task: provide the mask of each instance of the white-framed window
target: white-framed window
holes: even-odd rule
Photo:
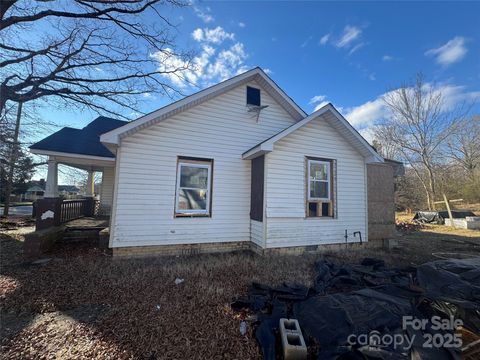
[[[177,166],[177,173],[175,207],[175,214],[180,216],[185,215],[210,215],[211,191],[211,182],[212,162],[201,160],[186,160],[179,158]]]
[[[308,200],[319,201],[331,201],[331,164],[329,161],[313,160],[308,160]]]

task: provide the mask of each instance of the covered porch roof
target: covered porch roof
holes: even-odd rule
[[[107,132],[127,124],[128,122],[102,116],[95,119],[82,129],[78,129],[69,127],[65,127],[49,136],[30,146],[30,151],[35,154],[55,157],[56,162],[86,170],[101,171],[103,167],[114,166],[115,155],[100,142],[100,135]]]

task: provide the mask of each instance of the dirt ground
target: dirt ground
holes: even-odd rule
[[[232,311],[229,305],[234,297],[244,294],[252,281],[275,285],[284,282],[312,285],[314,261],[323,256],[337,262],[359,262],[364,256],[382,258],[391,266],[415,265],[444,257],[462,257],[480,254],[480,231],[455,230],[444,226],[427,226],[420,228],[404,225],[398,236],[399,248],[388,250],[367,248],[359,250],[347,249],[315,255],[262,257],[249,253],[132,259],[114,259],[88,243],[59,244],[47,257],[48,261],[38,264],[26,263],[22,257],[23,236],[32,227],[23,227],[16,230],[0,230],[1,248],[0,296],[2,357],[8,359],[53,359],[57,358],[96,359],[255,359],[261,356],[250,325],[245,336],[240,335],[239,326],[243,316]],[[181,284],[176,284],[175,279],[185,279]]]

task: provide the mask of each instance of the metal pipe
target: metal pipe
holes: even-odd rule
[[[361,245],[362,243],[362,236],[361,231],[357,231],[353,233],[354,237],[356,237],[356,234],[359,234],[360,242]]]

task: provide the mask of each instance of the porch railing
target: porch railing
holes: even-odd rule
[[[76,199],[74,200],[63,200],[61,204],[60,213],[60,222],[63,223],[85,216],[85,211],[86,199]]]
[[[37,200],[36,205],[36,229],[39,230],[54,226],[58,226],[69,221],[83,217],[97,216],[99,201],[92,198],[88,198],[68,200],[64,200],[60,198],[47,198],[45,199]]]

